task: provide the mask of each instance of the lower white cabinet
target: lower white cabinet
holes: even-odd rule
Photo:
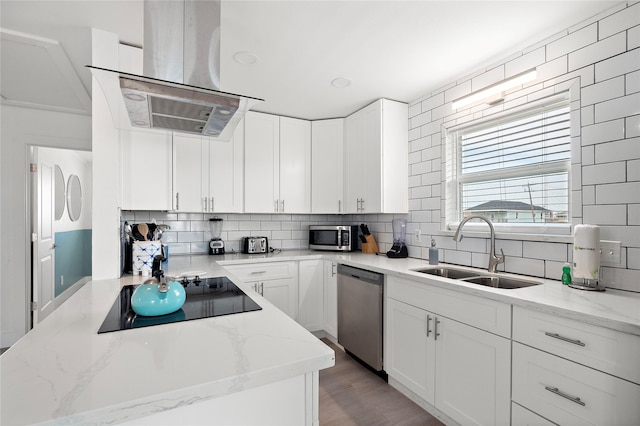
[[[392,385],[394,380],[424,401],[460,424],[489,425],[504,425],[510,423],[510,403],[511,343],[509,339],[487,332],[466,324],[388,297],[386,302],[385,351],[385,369],[391,379]],[[424,293],[421,297],[429,297],[428,287],[423,285]],[[387,282],[387,286],[394,286],[394,280],[391,276]]]
[[[640,343],[640,336],[633,335],[573,320],[514,306],[513,339],[513,374],[512,379],[513,401],[542,417],[558,424],[617,425],[640,425]]]
[[[606,425],[640,425],[640,386],[607,374],[542,351],[514,342],[513,347],[513,400],[523,406],[557,424]]]
[[[299,264],[298,297],[299,301],[298,308],[298,323],[310,331],[319,331],[323,329],[323,260],[319,259],[311,260],[300,260]]]
[[[230,271],[237,277],[250,286],[257,292],[279,309],[296,321],[298,314],[298,279],[297,262],[270,262],[250,264],[241,264],[225,265],[224,268]]]
[[[325,332],[337,342],[338,336],[337,302],[337,263],[326,259],[324,262],[324,275],[323,273],[324,284],[323,288],[324,296],[323,328]]]

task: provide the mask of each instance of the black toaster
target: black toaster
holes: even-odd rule
[[[247,254],[263,253],[267,253],[269,250],[268,240],[267,237],[242,237],[241,249],[242,253]]]

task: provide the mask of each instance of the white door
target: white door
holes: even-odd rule
[[[280,213],[311,213],[311,121],[282,117],[280,117],[279,164],[279,183]]]
[[[46,163],[37,163],[35,171],[32,167],[31,177],[35,180],[35,187],[32,208],[33,223],[32,230],[33,256],[32,263],[33,271],[32,300],[35,305],[32,315],[32,326],[36,325],[49,315],[55,308],[53,301],[55,297],[54,275],[55,261],[55,250],[54,231],[53,227],[55,202],[54,195],[55,170],[54,166]]]
[[[487,425],[508,425],[510,420],[510,395],[511,349],[510,340],[443,317],[437,317],[436,366],[436,397],[435,406],[460,424]]]
[[[209,148],[209,212],[220,212],[227,213],[243,211],[243,203],[244,175],[243,162],[244,130],[244,124],[242,121],[235,130],[233,138],[229,142],[209,141]]]
[[[200,137],[195,137],[175,134],[173,138],[174,160],[174,202],[175,210],[182,212],[204,212],[206,205],[208,193],[208,146],[203,150],[203,143]],[[204,174],[207,179],[202,179]],[[202,155],[204,151],[207,155]],[[207,189],[204,188],[206,182]]]
[[[327,214],[344,213],[344,119],[312,121],[312,151],[311,158],[312,162],[311,193],[311,210],[314,214],[323,213]]]
[[[387,304],[385,369],[389,376],[393,378],[431,404],[434,404],[435,394],[434,372],[435,368],[435,316],[428,312],[410,305],[388,298]]]
[[[283,279],[269,280],[262,281],[260,289],[262,296],[290,317],[295,320],[297,319],[297,301],[296,280],[292,278],[281,278]]]
[[[278,116],[249,111],[245,117],[245,193],[244,205],[246,213],[273,213],[279,211],[278,199],[279,179],[279,120]]]

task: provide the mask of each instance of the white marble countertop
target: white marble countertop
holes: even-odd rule
[[[57,310],[0,357],[1,424],[27,424],[43,422],[77,424],[114,423],[299,375],[304,373],[329,367],[334,363],[333,351],[238,280],[233,280],[263,307],[261,311],[103,334],[96,334],[122,285],[141,282],[143,276],[89,282]],[[559,281],[538,279],[542,285],[513,290],[496,289],[419,273],[411,269],[430,267],[427,261],[419,259],[390,259],[384,256],[355,253],[342,254],[301,250],[258,255],[231,254],[219,256],[172,256],[165,270],[167,275],[204,273],[208,276],[231,275],[223,268],[224,264],[326,259],[461,292],[538,310],[640,336],[640,294],[610,289],[602,293],[581,291],[563,286]]]
[[[296,260],[304,258],[321,258],[334,260],[340,263],[419,281],[426,284],[458,291],[537,310],[640,336],[640,293],[609,289],[604,292],[583,291],[562,285],[560,281],[527,277],[522,278],[542,282],[540,285],[518,289],[498,289],[434,276],[412,271],[412,269],[433,267],[426,260],[410,258],[400,259],[391,259],[383,255],[364,254],[359,252],[341,254],[332,252],[302,250],[256,255],[233,254],[220,256],[198,256],[176,257],[170,261],[169,268],[174,264],[177,271],[191,268],[195,270],[212,264],[249,263]],[[466,268],[483,273],[482,269]],[[508,276],[513,274],[501,273]]]
[[[9,425],[42,423],[61,424],[99,424],[120,422],[293,377],[333,366],[335,358],[333,350],[253,291],[231,276],[232,280],[263,308],[259,311],[100,334],[96,333],[118,294],[122,285],[141,281],[142,277],[128,277],[121,280],[90,281],[60,307],[0,357],[0,424]],[[183,273],[192,266],[205,269],[207,276],[231,275],[202,255],[202,259],[191,262],[189,257],[176,258],[172,264],[178,269],[181,262],[186,264]]]

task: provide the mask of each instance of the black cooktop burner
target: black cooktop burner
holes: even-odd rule
[[[131,297],[137,285],[128,285],[123,287],[98,332],[102,333],[197,319],[261,310],[262,308],[226,277],[216,277],[199,279],[197,276],[194,280],[185,280],[181,282],[186,291],[186,301],[182,308],[176,312],[166,315],[149,317],[137,315],[131,308]]]

